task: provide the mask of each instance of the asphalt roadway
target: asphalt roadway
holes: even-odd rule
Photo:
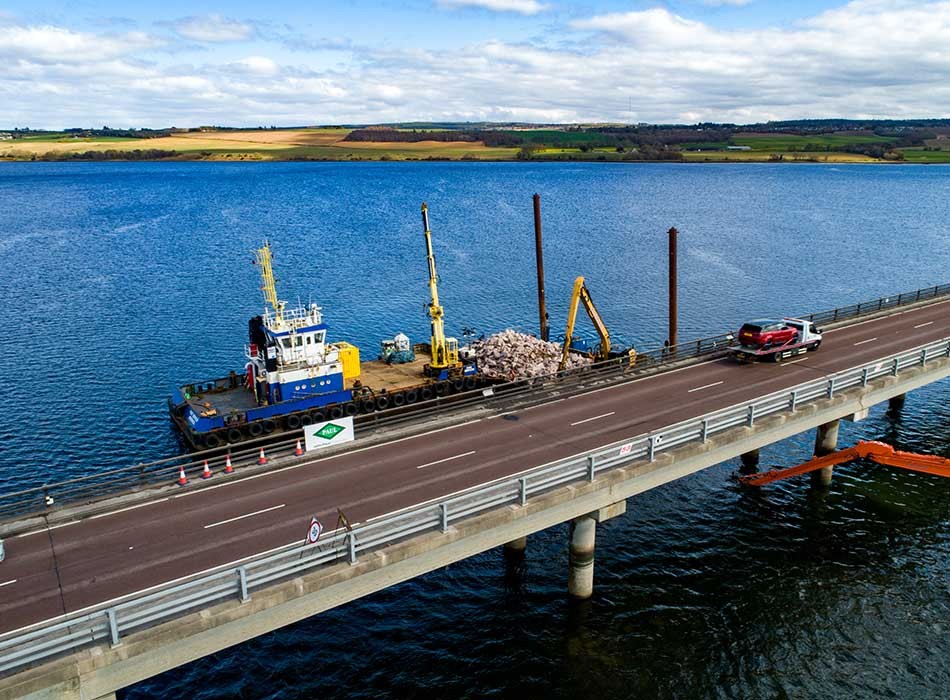
[[[494,416],[415,436],[237,480],[216,477],[220,483],[107,513],[14,536],[6,540],[6,560],[0,564],[0,633],[17,629],[290,544],[304,541],[313,514],[332,530],[340,507],[354,524],[436,499],[525,470],[840,371],[950,335],[950,302],[943,302],[826,332],[821,349],[782,363],[741,364],[730,358],[713,360],[540,405],[512,414]]]

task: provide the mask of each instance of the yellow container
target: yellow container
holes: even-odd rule
[[[358,379],[361,373],[359,352],[359,348],[347,342],[337,342],[335,344],[339,350],[343,368],[344,380]]]

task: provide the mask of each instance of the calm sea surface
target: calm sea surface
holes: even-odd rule
[[[0,433],[0,492],[174,454],[179,449],[166,418],[165,397],[177,383],[219,375],[241,365],[247,318],[263,308],[250,251],[266,238],[273,244],[280,296],[320,303],[334,339],[354,341],[368,358],[397,331],[425,340],[426,271],[419,204],[428,201],[448,331],[536,330],[531,194],[542,194],[547,292],[554,336],[561,332],[573,277],[583,274],[612,335],[641,347],[654,347],[665,337],[666,229],[680,229],[680,339],[723,332],[754,316],[814,311],[950,281],[950,168],[920,166],[388,163],[309,164],[112,163],[96,164],[17,163],[0,166],[0,288],[8,319],[0,338],[6,378]],[[800,479],[748,494],[735,486],[736,463],[726,463],[631,500],[627,515],[599,527],[594,599],[578,606],[566,600],[567,534],[565,525],[531,536],[524,570],[507,570],[500,551],[489,552],[142,683],[124,692],[126,698],[429,698],[947,698],[950,671],[950,482],[861,463],[838,468],[830,491],[811,493]],[[899,416],[877,408],[865,422],[843,425],[840,444],[880,438],[904,449],[950,456],[950,385],[944,382],[913,393]],[[810,457],[814,435],[803,435],[763,450],[763,466],[790,465]]]

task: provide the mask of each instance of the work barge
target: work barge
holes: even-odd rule
[[[427,307],[431,328],[431,342],[414,344],[402,333],[381,342],[381,352],[377,360],[361,361],[359,347],[344,341],[329,342],[321,307],[314,303],[291,308],[278,298],[269,242],[255,251],[254,263],[258,266],[266,310],[249,321],[244,367],[223,377],[185,384],[177,388],[167,402],[171,419],[190,449],[212,449],[284,431],[296,431],[304,426],[394,408],[409,410],[415,404],[480,388],[496,382],[479,371],[474,354],[467,348],[460,349],[457,338],[444,336],[444,311],[439,301],[435,261],[432,249],[427,206],[421,205],[428,266],[430,299]]]

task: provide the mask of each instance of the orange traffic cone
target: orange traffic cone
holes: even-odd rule
[[[302,448],[301,442],[300,439],[297,439],[295,451],[295,456],[302,456],[304,452]]]
[[[226,457],[226,461],[224,471],[224,473],[229,474],[233,472],[233,468],[229,452]]]
[[[212,477],[212,474],[209,468],[208,461],[204,459],[203,471],[201,477],[203,479],[208,479]]]
[[[262,447],[261,447],[258,461],[260,465],[266,464],[267,460],[264,452],[264,448]]]
[[[183,464],[180,468],[180,472],[178,482],[179,485],[182,486],[186,485],[188,483]]]

